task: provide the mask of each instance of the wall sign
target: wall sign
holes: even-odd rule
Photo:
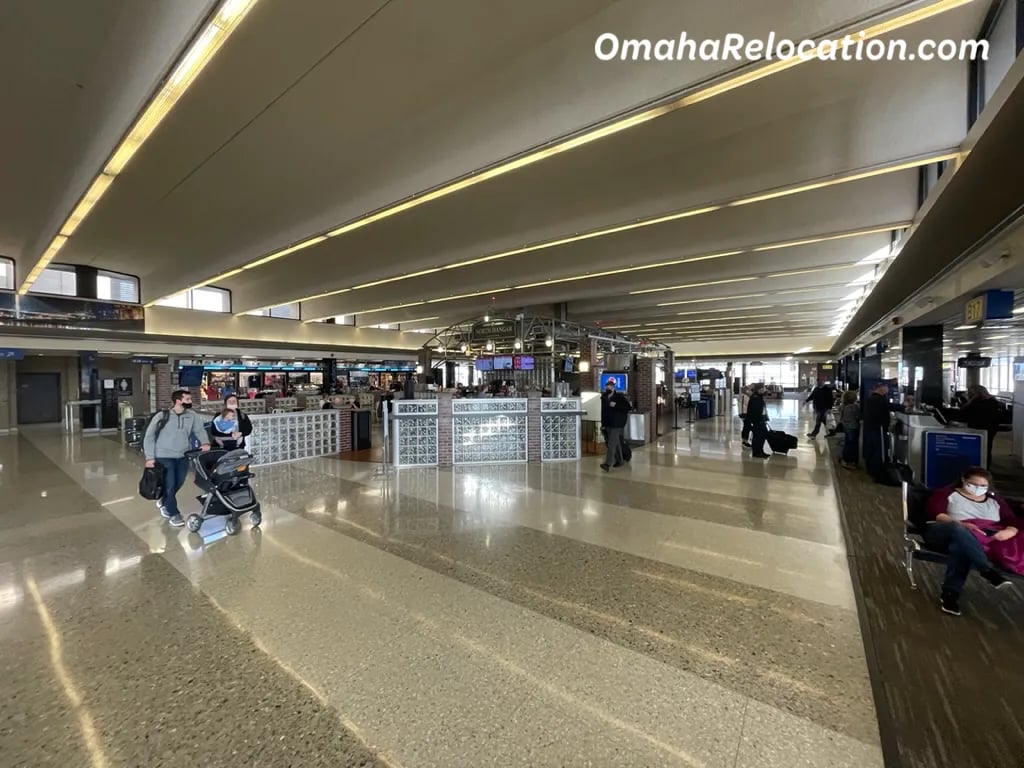
[[[989,368],[991,365],[991,357],[964,357],[957,360],[957,367],[963,369],[968,369]]]
[[[114,379],[114,390],[119,397],[129,397],[133,395],[133,382],[131,377],[120,377]]]
[[[1013,317],[1014,293],[1008,290],[989,290],[965,303],[964,321],[969,324],[977,324],[987,320],[1008,319]]]
[[[0,360],[22,360],[24,357],[24,353],[22,349],[6,348],[0,348]]]

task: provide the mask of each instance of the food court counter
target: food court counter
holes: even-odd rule
[[[571,461],[580,459],[580,426],[583,413],[579,398],[497,398],[453,399],[450,393],[440,393],[434,400],[396,400],[391,421],[392,461],[398,467],[482,464]]]

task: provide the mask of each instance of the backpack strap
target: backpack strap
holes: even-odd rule
[[[170,415],[170,411],[166,409],[160,412],[162,415],[158,424],[157,424],[154,436],[154,443],[158,440],[161,433],[169,421]]]

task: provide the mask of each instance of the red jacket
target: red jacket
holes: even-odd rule
[[[948,501],[950,495],[957,490],[958,486],[951,485],[934,491],[929,498],[927,508],[929,518],[933,521],[941,514],[947,513]],[[1005,499],[995,494],[990,494],[999,503],[1000,517],[1000,524],[1009,525],[1016,527],[1020,526],[1021,522]]]

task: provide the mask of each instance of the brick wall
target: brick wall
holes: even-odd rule
[[[653,422],[656,410],[655,359],[639,357],[636,364],[634,405],[637,412],[646,414],[646,429],[647,433],[645,440],[650,442],[652,438]]]
[[[177,387],[173,377],[171,364],[157,364],[153,366],[153,371],[155,375],[155,399],[158,410],[170,407],[171,401],[171,394]]]
[[[354,449],[352,437],[352,429],[353,413],[349,410],[339,410],[340,423],[339,448],[340,452],[345,453],[353,451]]]
[[[438,406],[438,467],[452,467],[453,451],[452,394],[447,392],[439,392],[437,396]]]
[[[581,354],[579,363],[588,362],[590,367],[589,372],[580,371],[580,392],[589,391],[593,392],[598,390],[597,363],[597,341],[588,337],[581,339],[580,350]]]

